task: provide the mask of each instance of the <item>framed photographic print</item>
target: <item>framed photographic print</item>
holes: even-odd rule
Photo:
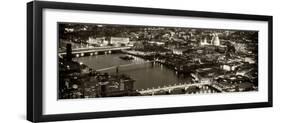
[[[27,112],[27,120],[35,122],[69,120],[145,115],[192,112],[219,110],[266,107],[272,107],[272,16],[225,13],[147,8],[87,4],[38,1],[27,3]]]

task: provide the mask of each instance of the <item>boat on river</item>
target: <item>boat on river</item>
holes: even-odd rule
[[[118,58],[125,60],[134,60],[134,58],[130,56],[121,56]]]

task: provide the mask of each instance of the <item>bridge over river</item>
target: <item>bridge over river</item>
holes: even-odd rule
[[[120,47],[108,46],[110,47],[90,47],[82,48],[72,49],[72,54],[77,54],[92,53],[102,52],[106,52],[110,51],[108,52],[119,50],[126,50],[132,48],[128,46]],[[57,54],[62,55],[66,55],[66,52],[60,52]]]
[[[216,89],[221,92],[225,92],[218,86],[212,86],[214,85],[210,82],[199,82],[201,83],[197,83],[189,84],[185,83],[181,84],[180,82],[180,84],[176,84],[162,87],[155,88],[151,88],[139,90],[136,90],[141,94],[152,94],[156,92],[163,91],[170,92],[175,89],[181,88],[186,90],[190,87],[194,86],[199,87],[207,85],[212,87]]]
[[[118,65],[109,67],[96,70],[97,71],[103,71],[107,70],[120,68],[134,66],[134,65],[143,64],[152,63],[156,61],[142,61],[144,62],[135,63],[120,65]]]

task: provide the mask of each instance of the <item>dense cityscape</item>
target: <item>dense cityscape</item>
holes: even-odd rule
[[[160,27],[144,26],[122,25],[90,24],[59,23],[58,32],[59,36],[58,41],[59,46],[58,51],[58,74],[59,78],[58,99],[94,98],[105,97],[140,96],[166,95],[183,94],[203,94],[216,93],[239,92],[258,91],[258,31],[192,28],[174,27]]]

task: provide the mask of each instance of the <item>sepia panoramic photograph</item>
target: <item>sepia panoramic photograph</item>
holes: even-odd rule
[[[198,94],[206,94],[254,92],[258,90],[258,31],[242,30],[177,27],[170,27],[138,25],[95,24],[83,23],[70,23],[58,22],[58,31],[58,99],[72,99],[95,98],[111,97],[140,96],[174,95],[181,94],[191,95]]]

